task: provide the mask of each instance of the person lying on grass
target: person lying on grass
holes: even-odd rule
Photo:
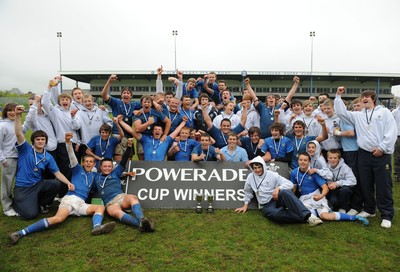
[[[52,217],[42,219],[31,225],[21,230],[10,234],[10,239],[12,244],[16,244],[20,238],[33,233],[42,231],[53,225],[54,225],[64,222],[69,215],[84,216],[88,216],[93,215],[92,222],[93,224],[92,235],[97,235],[111,232],[115,226],[115,222],[110,222],[102,225],[103,218],[105,209],[103,205],[91,205],[85,203],[93,184],[93,180],[100,175],[91,171],[96,163],[94,156],[89,155],[85,155],[83,161],[83,166],[79,164],[74,152],[71,140],[73,133],[69,132],[65,134],[66,146],[70,161],[70,165],[72,172],[72,183],[74,186],[74,190],[68,192],[62,199],[56,214]]]
[[[265,162],[261,156],[258,156],[250,162],[249,166],[252,171],[248,176],[244,188],[244,206],[235,209],[235,212],[240,213],[246,212],[249,204],[255,193],[258,203],[263,206],[262,211],[264,216],[278,223],[301,223],[308,222],[311,227],[322,223],[322,220],[311,213],[292,192],[293,184],[289,181],[275,172],[267,170]]]
[[[131,226],[138,227],[141,232],[154,232],[154,222],[144,217],[142,209],[137,196],[130,194],[123,193],[120,178],[124,171],[128,159],[131,159],[133,152],[133,139],[129,137],[127,145],[128,146],[119,164],[113,169],[113,163],[111,159],[103,159],[100,163],[100,169],[101,173],[95,181],[95,185],[101,197],[106,208],[107,213],[111,216],[119,220],[123,223]],[[131,208],[133,216],[123,211]]]

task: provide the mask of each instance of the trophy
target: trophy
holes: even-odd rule
[[[202,213],[202,208],[201,203],[203,199],[203,196],[199,194],[197,196],[196,194],[197,207],[196,205],[195,212],[198,213]]]
[[[214,211],[214,209],[212,205],[214,198],[214,196],[212,195],[208,195],[207,197],[208,205],[207,212],[209,213],[213,213]]]

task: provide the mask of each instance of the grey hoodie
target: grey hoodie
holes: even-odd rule
[[[314,168],[318,169],[317,172],[321,177],[327,180],[331,180],[332,178],[332,174],[327,167],[327,164],[324,157],[321,154],[321,147],[318,141],[314,140],[307,143],[307,145],[306,150],[308,154],[308,143],[314,143],[316,147],[315,153],[312,157],[310,154],[311,159],[310,164],[310,168]]]
[[[350,167],[344,162],[343,158],[341,158],[337,166],[333,168],[328,162],[328,167],[331,172],[333,177],[326,181],[336,181],[337,183],[337,187],[348,186],[355,186],[357,182],[355,177]]]
[[[265,204],[271,201],[273,191],[278,187],[282,190],[286,189],[290,191],[293,187],[293,183],[278,174],[278,173],[268,170],[266,165],[264,161],[261,156],[258,156],[252,160],[249,166],[252,172],[247,177],[244,188],[244,203],[249,204],[254,195],[253,192],[255,192],[257,200],[259,204]],[[261,163],[264,170],[261,176],[256,175],[253,170],[253,163]]]

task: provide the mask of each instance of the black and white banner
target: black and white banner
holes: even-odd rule
[[[129,164],[129,171],[136,171],[136,177],[128,178],[125,189],[126,193],[137,195],[141,204],[145,208],[193,209],[197,205],[196,196],[203,195],[202,207],[204,208],[208,207],[207,196],[213,195],[213,207],[217,209],[231,209],[239,207],[243,205],[243,189],[246,178],[250,170],[246,169],[243,163],[239,162],[181,162],[165,161],[161,162],[131,161]],[[289,175],[287,163],[275,162],[267,164],[271,170],[275,171],[287,178]],[[257,207],[253,200],[251,208]]]

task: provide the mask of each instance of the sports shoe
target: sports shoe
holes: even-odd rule
[[[142,218],[140,222],[140,224],[139,228],[140,232],[153,232],[155,231],[155,227],[154,222],[153,222],[146,218]]]
[[[21,235],[17,232],[13,232],[15,233],[11,233],[9,236],[10,241],[12,245],[16,244],[21,237]]]
[[[338,212],[341,213],[346,213],[346,210],[344,209],[339,209]]]
[[[354,209],[350,209],[347,213],[349,215],[354,216],[358,214],[359,212],[358,211]]]
[[[355,221],[362,223],[364,226],[368,226],[369,224],[369,222],[366,218],[359,215],[356,215],[355,217]]]
[[[307,220],[310,226],[315,226],[323,223],[323,221],[319,218],[312,214],[308,219],[309,220]]]
[[[377,215],[375,213],[373,214],[368,213],[364,211],[363,211],[359,213],[358,216],[365,217],[366,218],[370,217],[374,217]]]
[[[40,208],[40,213],[42,214],[46,214],[50,212],[49,207],[51,206],[47,205],[41,205]]]
[[[391,221],[384,219],[383,219],[381,223],[381,227],[389,229],[387,228],[391,228]]]
[[[7,216],[11,217],[15,216],[19,216],[20,215],[16,212],[15,211],[14,209],[11,209],[7,211],[4,211],[4,214]]]
[[[116,224],[114,221],[108,223],[98,226],[94,227],[91,233],[93,235],[98,235],[102,234],[109,233],[113,230]]]

